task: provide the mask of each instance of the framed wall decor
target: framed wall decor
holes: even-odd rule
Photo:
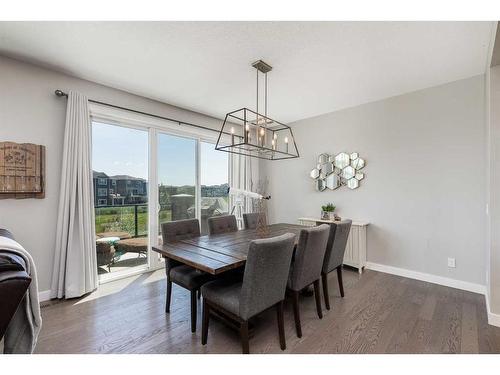
[[[40,199],[45,197],[45,146],[28,143],[0,142],[0,199],[17,198],[15,199],[36,198]]]

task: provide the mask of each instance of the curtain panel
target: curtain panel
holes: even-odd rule
[[[68,96],[65,129],[59,205],[54,263],[51,290],[51,298],[70,298],[79,297],[96,289],[98,285],[97,265],[95,241],[95,230],[91,166],[91,129],[89,105],[87,97],[79,93],[70,91]]]

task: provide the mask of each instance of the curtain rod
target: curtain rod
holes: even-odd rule
[[[195,124],[178,120],[171,118],[158,115],[150,113],[123,107],[108,103],[90,99],[87,100],[93,103],[110,107],[135,113],[148,116],[165,120],[178,123],[180,125],[186,125],[197,128],[211,131],[219,133],[219,130],[214,129],[200,125]],[[68,94],[59,89],[54,92],[57,97],[68,97]],[[227,135],[232,135],[231,133],[227,132],[221,132]]]

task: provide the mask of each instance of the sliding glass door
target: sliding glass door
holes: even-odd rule
[[[227,214],[230,210],[228,191],[229,185],[229,154],[215,150],[214,139],[171,131],[168,125],[148,123],[147,118],[141,121],[119,120],[113,117],[108,120],[93,118],[92,127],[92,158],[97,257],[100,280],[106,281],[134,273],[139,273],[162,266],[161,257],[152,251],[152,246],[162,245],[161,224],[171,221],[193,218],[199,218],[202,234],[208,234],[208,217]]]
[[[149,136],[147,130],[114,125],[96,121],[92,122],[92,159],[97,261],[99,274],[102,279],[115,274],[126,273],[148,268],[148,235],[149,231],[148,216],[148,190]]]
[[[158,232],[161,236],[161,224],[166,222],[197,217],[197,157],[197,140],[159,132],[157,136],[157,160],[158,202],[159,206],[158,215]],[[158,242],[161,243],[161,237]]]

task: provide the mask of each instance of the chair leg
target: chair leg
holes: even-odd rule
[[[209,306],[204,298],[202,308],[202,340],[201,338],[202,345],[206,345],[208,336],[209,318],[210,311],[209,310]]]
[[[337,274],[339,286],[341,297],[344,297],[344,292],[342,276],[342,266],[338,266],[340,267],[337,267]]]
[[[248,321],[244,321],[243,323],[242,321],[240,328],[240,332],[242,348],[242,353],[245,354],[249,354],[249,340],[248,325]]]
[[[167,286],[166,297],[166,301],[165,312],[168,313],[170,312],[171,297],[172,291],[172,283],[169,278],[168,276],[167,278]]]
[[[284,327],[283,303],[283,301],[281,301],[276,304],[277,318],[278,327],[280,344],[281,349],[284,350],[286,349],[286,341]]]
[[[197,298],[196,294],[197,294],[196,290],[193,290],[189,293],[191,293],[191,332],[196,332],[197,314]]]
[[[329,294],[328,287],[328,282],[327,273],[322,273],[322,282],[323,292],[324,296],[325,306],[327,310],[330,310]]]
[[[301,326],[299,308],[299,291],[292,291],[293,297],[293,307],[294,315],[296,330],[297,337],[301,338],[302,336]]]
[[[313,286],[314,284],[314,292],[316,304],[317,314],[320,320],[323,316],[322,311],[321,301],[320,292],[320,283],[319,279],[315,281],[314,280]]]

